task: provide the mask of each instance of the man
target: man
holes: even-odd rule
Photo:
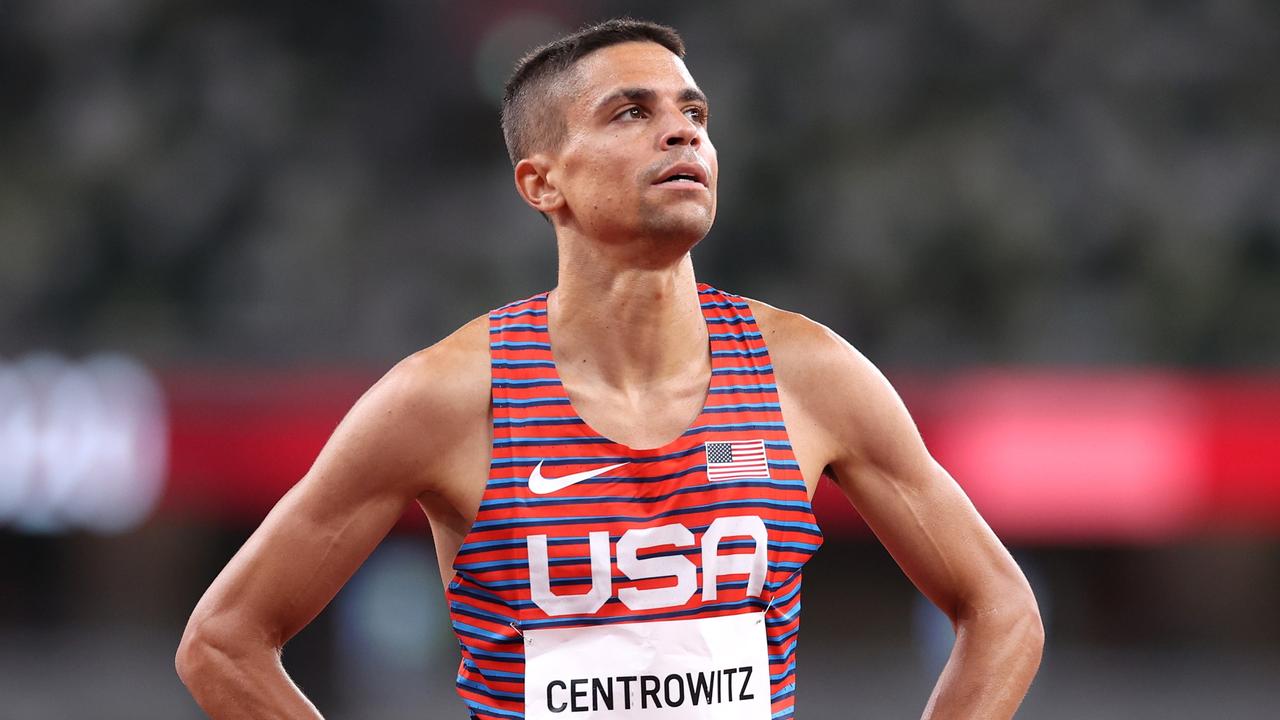
[[[683,44],[671,28],[633,21],[609,21],[541,48],[522,61],[508,86],[502,117],[519,194],[556,229],[560,274],[554,291],[498,309],[397,365],[354,406],[304,478],[284,497],[209,589],[193,613],[178,654],[178,673],[212,717],[319,717],[280,664],[280,647],[319,612],[395,523],[406,503],[416,499],[429,518],[462,654],[457,687],[473,718],[793,718],[800,567],[821,542],[808,503],[823,472],[830,474],[918,588],[952,618],[956,647],[924,712],[929,718],[1007,718],[1013,715],[1038,665],[1043,636],[1035,600],[1017,566],[947,473],[931,459],[898,396],[870,363],[834,333],[803,317],[696,284],[688,252],[709,232],[716,210],[717,155],[708,135],[708,103],[683,63]]]

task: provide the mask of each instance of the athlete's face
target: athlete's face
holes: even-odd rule
[[[562,146],[550,156],[548,179],[562,194],[567,211],[564,217],[592,237],[623,240],[638,236],[694,244],[708,233],[716,212],[717,154],[708,136],[706,100],[680,58],[654,42],[629,42],[600,49],[577,63],[565,97],[566,136]]]

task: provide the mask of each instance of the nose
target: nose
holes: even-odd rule
[[[700,127],[681,112],[676,114],[677,120],[671,121],[664,131],[661,142],[664,149],[680,146],[688,146],[696,148],[701,144]]]

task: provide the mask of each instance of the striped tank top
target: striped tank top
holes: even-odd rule
[[[548,337],[546,292],[490,312],[493,431],[491,470],[475,522],[459,548],[446,594],[462,657],[455,684],[472,717],[480,720],[553,718],[709,720],[768,720],[793,717],[802,566],[823,542],[782,419],[770,356],[748,305],[741,298],[699,284],[700,304],[709,330],[712,376],[704,406],[694,423],[675,440],[657,449],[636,450],[599,435],[576,414],[557,374]]]

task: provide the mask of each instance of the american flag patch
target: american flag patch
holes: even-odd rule
[[[769,479],[769,472],[763,439],[745,441],[705,442],[707,478],[710,482],[743,479]]]

